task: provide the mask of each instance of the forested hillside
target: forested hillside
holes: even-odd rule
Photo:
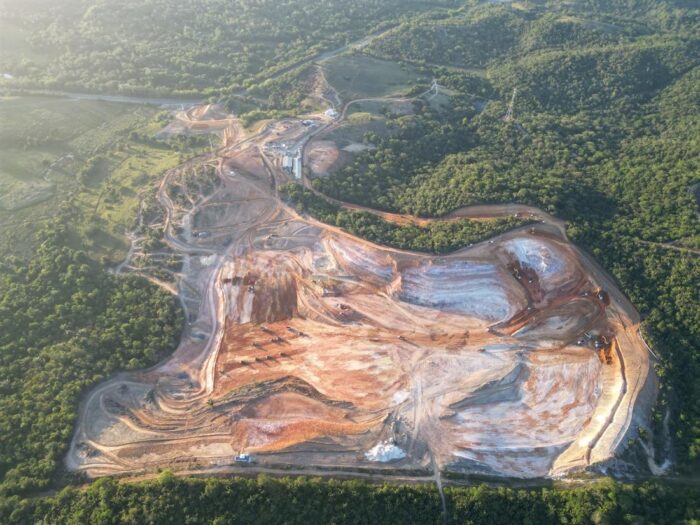
[[[44,0],[5,0],[0,5],[0,31],[3,35],[3,44],[0,48],[0,73],[10,73],[15,79],[5,85],[88,91],[99,91],[138,94],[204,95],[238,90],[327,50],[341,46],[374,30],[395,23],[401,17],[442,5],[453,6],[459,4],[454,0],[440,0],[429,3],[398,0],[357,0],[350,2],[295,0],[230,1],[218,0],[199,0],[184,2],[177,0],[124,1],[98,0],[90,2],[67,0],[58,4]]]
[[[408,250],[440,254],[451,252],[529,223],[526,219],[506,218],[478,221],[473,221],[468,219],[431,223],[426,226],[420,226],[413,224],[394,224],[368,212],[345,210],[338,206],[331,204],[319,196],[297,184],[291,183],[282,189],[283,196],[301,213],[308,213],[322,221],[339,227],[352,234],[382,245]]]
[[[57,221],[41,233],[41,245],[29,262],[7,259],[0,263],[0,450],[0,496],[22,493],[46,488],[57,472],[70,442],[80,397],[91,386],[120,370],[143,368],[155,363],[173,350],[180,335],[181,313],[172,297],[143,279],[135,277],[115,277],[108,274],[81,252],[63,246],[65,230]]]

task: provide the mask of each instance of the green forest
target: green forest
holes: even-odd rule
[[[0,446],[0,496],[43,490],[55,480],[72,435],[80,397],[92,386],[121,370],[143,368],[156,363],[174,349],[180,336],[182,315],[178,305],[171,296],[141,278],[112,276],[103,270],[82,251],[64,246],[65,226],[57,220],[38,233],[40,245],[29,262],[6,257],[0,266],[0,424]]]
[[[12,86],[137,94],[163,94],[186,96],[238,91],[294,67],[324,51],[340,47],[371,32],[396,23],[399,18],[442,5],[448,7],[458,5],[457,1],[407,2],[400,0],[355,0],[349,3],[330,0],[265,0],[252,2],[247,0],[199,0],[184,2],[173,0],[126,1],[98,0],[91,2],[68,0],[59,5],[46,0],[8,0],[0,21],[0,31],[6,34],[0,52],[0,72],[9,72],[14,78]]]
[[[99,479],[85,490],[65,489],[54,497],[15,504],[0,502],[0,517],[15,522],[37,522],[51,524],[195,524],[325,524],[468,525],[475,524],[508,525],[515,523],[546,525],[564,524],[571,525],[673,524],[698,522],[700,494],[697,490],[658,483],[630,485],[604,481],[572,488],[511,489],[480,486],[447,488],[444,493],[447,516],[443,515],[440,495],[434,486],[420,485],[373,484],[357,481],[322,480],[317,478],[274,479],[270,477],[217,479],[176,478],[170,471],[164,471],[157,480],[133,484],[121,484],[108,478]]]
[[[334,225],[354,235],[364,238],[381,245],[385,245],[401,249],[440,254],[444,254],[528,224],[527,219],[505,218],[483,221],[461,220],[433,222],[424,227],[413,224],[394,224],[368,212],[347,210],[331,203],[298,184],[291,183],[282,189],[283,196],[301,213],[310,214],[325,223]]]

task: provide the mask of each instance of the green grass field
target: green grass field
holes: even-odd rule
[[[60,214],[70,218],[69,242],[86,250],[95,258],[105,257],[110,261],[119,261],[129,247],[124,234],[133,224],[142,192],[150,190],[163,171],[177,165],[184,156],[196,154],[195,150],[171,148],[166,144],[138,141],[129,137],[132,131],[151,138],[163,123],[163,116],[156,107],[110,103],[98,101],[79,101],[50,97],[2,97],[0,104],[0,250],[22,256],[29,255],[33,246],[33,233],[43,224]],[[80,175],[92,165],[89,177]]]
[[[361,98],[381,97],[404,94],[416,85],[429,85],[429,79],[419,73],[412,67],[363,55],[340,55],[322,63],[327,80],[340,94],[345,101]]]
[[[340,149],[353,143],[360,143],[364,142],[364,137],[366,133],[371,132],[381,135],[387,135],[391,131],[387,128],[386,119],[384,116],[366,112],[358,112],[349,114],[345,122],[324,137],[324,139],[335,141]]]
[[[3,194],[17,186],[43,180],[48,166],[61,157],[69,155],[80,156],[91,155],[91,150],[104,145],[108,125],[118,120],[127,120],[126,125],[130,124],[133,110],[119,105],[90,101],[69,101],[65,99],[46,97],[1,97],[0,102],[0,151],[2,155],[0,165],[0,180]],[[87,140],[79,141],[84,136]]]

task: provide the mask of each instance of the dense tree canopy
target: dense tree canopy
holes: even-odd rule
[[[486,221],[476,221],[467,219],[451,221],[438,221],[430,223],[426,226],[420,226],[413,224],[394,224],[368,212],[346,210],[328,202],[321,197],[297,184],[291,183],[282,189],[285,196],[301,213],[308,213],[326,223],[335,225],[355,235],[379,244],[402,249],[440,254],[449,252],[484,240],[514,228],[528,224],[527,220],[512,218],[495,219]]]
[[[235,90],[290,67],[325,50],[340,46],[400,17],[439,5],[456,5],[454,0],[440,0],[431,4],[398,0],[356,0],[341,2],[329,0],[195,0],[184,2],[177,0],[97,0],[87,3],[80,0],[66,0],[58,4],[45,0],[7,0],[0,5],[5,31],[0,58],[0,72],[10,72],[15,78],[11,85],[114,92],[195,95]]]
[[[325,481],[307,478],[273,479],[263,476],[251,479],[180,479],[165,471],[157,480],[136,484],[120,484],[108,478],[99,480],[85,490],[66,489],[55,497],[27,502],[8,500],[0,506],[0,518],[5,523],[30,523],[36,521],[49,524],[181,524],[333,524],[462,525],[481,524],[500,525],[523,524],[554,525],[691,524],[700,518],[700,494],[697,489],[659,484],[626,485],[603,482],[576,488],[520,490],[482,486],[467,488],[448,488],[445,492],[446,516],[444,521],[440,497],[434,485],[403,486],[394,484],[374,485],[356,481]]]
[[[42,233],[42,241],[34,257],[26,265],[23,261],[5,260],[0,268],[0,455],[0,495],[45,488],[54,475],[65,453],[72,434],[80,396],[91,386],[120,370],[145,367],[154,363],[173,349],[179,336],[181,321],[179,309],[171,296],[141,278],[112,276],[101,269],[83,253],[63,246],[61,225],[57,223]]]

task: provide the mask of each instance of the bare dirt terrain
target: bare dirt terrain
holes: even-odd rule
[[[281,167],[283,151],[300,148],[332,121],[322,115],[269,123],[255,136],[245,136],[235,121],[210,108],[196,108],[178,116],[179,123],[196,122],[210,130],[225,129],[224,146],[216,153],[166,173],[157,195],[161,212],[150,225],[161,230],[166,248],[148,253],[137,241],[129,257],[175,257],[183,264],[173,278],[189,319],[180,347],[169,360],[149,370],[121,375],[95,388],[84,401],[66,465],[91,476],[148,472],[158,467],[209,468],[231,465],[240,452],[254,455],[253,470],[312,469],[351,473],[359,468],[424,476],[449,471],[527,478],[561,475],[603,464],[622,451],[639,426],[644,425],[656,388],[648,351],[638,332],[639,316],[605,273],[566,239],[563,224],[538,210],[518,206],[476,207],[455,212],[452,217],[485,217],[516,213],[531,214],[543,221],[446,256],[429,256],[380,247],[296,213],[278,198],[276,188],[292,176]],[[202,177],[196,166],[216,166],[216,185],[183,183],[183,169]],[[412,217],[396,216],[397,221],[416,221]],[[319,166],[329,160],[311,158]],[[120,269],[133,267],[129,259]]]
[[[157,138],[167,138],[179,135],[185,135],[216,134],[226,140],[231,134],[235,132],[235,128],[238,124],[237,120],[231,115],[227,115],[221,106],[214,104],[208,104],[201,106],[195,106],[189,109],[177,112],[173,121],[164,128],[157,134]]]
[[[340,151],[336,144],[332,141],[326,140],[316,140],[308,147],[307,154],[308,166],[313,177],[323,176],[331,172],[334,168],[346,164],[350,158],[349,152]]]

